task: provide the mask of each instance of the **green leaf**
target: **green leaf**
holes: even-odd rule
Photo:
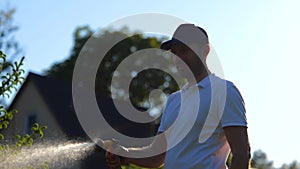
[[[34,139],[32,137],[28,139],[27,145],[32,146],[32,145],[34,141]]]
[[[2,140],[6,139],[5,138],[3,134],[0,134],[0,139]]]
[[[29,134],[25,134],[24,138],[26,139],[30,138],[30,135]]]
[[[34,126],[32,127],[39,128],[39,124],[38,123],[34,123],[33,125]]]
[[[39,130],[40,139],[41,138],[43,138],[44,134],[42,130]]]
[[[36,123],[32,126],[31,130],[35,133],[37,133],[39,129],[39,127],[38,123]]]
[[[19,135],[15,135],[16,140],[17,139],[21,139],[22,138],[21,135],[17,134]]]
[[[47,126],[43,126],[39,129],[44,130],[48,129],[47,128]]]
[[[5,121],[2,123],[4,128],[7,128],[9,123],[8,121]]]

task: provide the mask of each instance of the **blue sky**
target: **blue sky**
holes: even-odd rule
[[[300,142],[299,127],[300,112],[298,108],[298,97],[300,93],[299,67],[300,57],[299,53],[300,26],[298,22],[300,1],[290,0],[240,1],[236,0],[228,1],[183,1],[179,2],[172,0],[136,1],[132,0],[122,1],[76,1],[72,0],[56,1],[10,0],[10,6],[16,7],[15,22],[20,28],[16,35],[16,39],[20,42],[24,50],[26,58],[25,63],[26,70],[41,73],[55,62],[63,60],[69,55],[73,42],[73,32],[77,26],[89,25],[94,29],[104,27],[108,24],[123,17],[141,13],[161,13],[175,16],[204,27],[208,32],[211,42],[217,53],[223,67],[225,78],[232,81],[237,85],[244,97],[246,104],[249,127],[249,133],[252,150],[261,149],[268,154],[269,159],[274,161],[276,166],[296,160],[300,161],[300,148],[298,144]],[[7,5],[9,0],[1,0],[0,5]]]

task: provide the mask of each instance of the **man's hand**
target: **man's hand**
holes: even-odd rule
[[[112,169],[121,169],[121,161],[119,156],[111,153],[112,152],[107,151],[106,154],[106,160],[109,168]]]
[[[150,168],[154,168],[162,166],[164,162],[165,156],[165,152],[153,156],[147,157],[143,157],[147,154],[155,152],[158,152],[166,149],[166,140],[164,135],[160,135],[162,136],[155,138],[155,140],[149,146],[139,147],[133,147],[127,148],[117,143],[118,144],[113,144],[112,149],[107,148],[106,158],[109,166],[113,169],[112,167],[118,167],[122,165],[133,164],[143,167]],[[136,156],[135,157],[137,158],[130,158],[132,157]],[[159,139],[161,141],[156,141]],[[119,155],[114,155],[117,154]]]
[[[128,151],[128,149],[120,145],[119,145],[118,141],[113,139],[114,140],[107,140],[103,141],[102,139],[102,142],[104,146],[107,150],[106,155],[106,160],[108,165],[110,169],[120,169],[122,164],[122,161],[124,162],[124,160],[120,160],[124,158],[122,158],[118,155],[115,154],[126,154]]]

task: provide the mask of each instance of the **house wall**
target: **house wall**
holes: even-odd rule
[[[52,115],[50,110],[39,93],[36,87],[32,82],[28,81],[26,85],[22,89],[14,102],[12,109],[18,110],[18,113],[14,117],[10,124],[9,128],[4,133],[10,141],[17,133],[22,135],[26,133],[26,128],[27,118],[32,115],[36,115],[36,120],[41,126],[46,125],[48,129],[44,131],[44,137],[41,141],[46,141],[61,143],[65,140],[65,136],[58,123]],[[72,166],[65,166],[64,169],[76,169],[81,168],[81,161],[73,161]]]
[[[24,134],[25,134],[27,129],[26,129],[28,121],[28,117],[34,115],[36,116],[36,121],[41,125],[45,125],[49,128],[45,131],[45,139],[60,139],[64,137],[64,135],[57,122],[53,116],[50,110],[42,98],[37,89],[33,83],[29,81],[26,85],[24,89],[23,87],[21,92],[18,96],[17,100],[15,100],[12,109],[14,109],[18,110],[18,112],[15,116],[8,131],[9,135]]]

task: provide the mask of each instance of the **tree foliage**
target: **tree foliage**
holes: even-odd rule
[[[7,155],[7,153],[11,154],[13,153],[17,154],[22,147],[27,146],[31,147],[36,138],[43,138],[43,131],[48,127],[44,126],[40,126],[36,122],[32,127],[32,131],[30,134],[20,135],[15,136],[16,140],[15,144],[11,144],[11,142],[7,143],[7,141],[2,131],[8,128],[10,123],[14,116],[18,111],[13,109],[7,111],[4,105],[0,105],[0,139],[2,140],[0,143],[0,161],[4,161]],[[9,98],[13,90],[17,90],[16,85],[21,84],[25,80],[23,76],[24,72],[22,68],[24,57],[18,62],[14,62],[14,64],[8,64],[8,68],[4,74],[2,69],[0,69],[1,78],[0,89],[0,93],[1,97],[5,98]],[[0,67],[6,64],[6,55],[0,50]],[[5,141],[6,143],[2,142]]]
[[[300,169],[300,163],[296,161],[291,162],[293,163],[288,164],[284,164],[279,168],[282,169]]]
[[[25,79],[23,76],[25,72],[22,68],[24,59],[24,56],[18,61],[13,61],[16,56],[20,53],[20,49],[18,43],[14,38],[14,32],[18,29],[13,23],[13,14],[15,13],[15,9],[10,9],[8,10],[0,10],[0,97],[5,100],[5,99],[9,99],[12,93],[17,91],[17,87],[23,83]],[[31,147],[33,144],[35,139],[44,137],[43,131],[48,127],[44,126],[40,126],[37,122],[32,127],[32,132],[24,135],[16,135],[14,141],[8,140],[3,133],[9,126],[10,122],[11,122],[18,111],[13,109],[7,110],[3,104],[0,104],[0,160],[1,162],[5,161],[9,153],[9,156],[19,153],[22,148],[27,147]],[[42,168],[47,168],[46,164],[41,164]],[[22,168],[33,168],[30,166],[25,166]],[[6,54],[10,55],[9,59]]]
[[[269,161],[267,157],[266,153],[260,150],[258,150],[254,152],[251,163],[251,167],[259,169],[272,169],[273,167],[273,161]]]
[[[74,67],[75,64],[80,52],[85,52],[89,55],[96,55],[101,52],[101,45],[105,46],[106,43],[113,41],[116,39],[123,39],[117,43],[108,51],[99,65],[95,82],[95,86],[96,93],[100,93],[117,98],[130,98],[130,100],[134,106],[150,107],[149,95],[153,89],[161,89],[165,94],[169,94],[177,90],[178,90],[178,85],[170,74],[161,70],[155,69],[146,69],[139,72],[129,69],[129,67],[142,66],[147,63],[152,62],[151,58],[152,52],[143,51],[143,57],[140,57],[134,61],[127,64],[123,69],[117,70],[118,66],[131,55],[138,51],[142,51],[144,49],[159,48],[163,38],[152,37],[146,36],[138,32],[128,33],[128,29],[124,28],[119,31],[109,30],[103,30],[95,35],[93,35],[94,32],[87,26],[76,28],[74,35],[74,45],[71,51],[71,55],[65,61],[52,65],[50,69],[46,70],[45,73],[48,76],[64,80],[71,81]],[[176,71],[171,59],[166,56],[160,56],[165,58],[170,62],[166,69],[172,72]],[[130,83],[128,96],[125,94],[128,89],[123,87],[122,83],[126,79],[132,79]],[[114,75],[118,83],[112,84],[112,79]],[[159,64],[159,60],[154,62]]]
[[[6,10],[2,9],[0,9],[0,51],[5,51],[6,55],[10,56],[9,57],[4,63],[1,68],[4,69],[6,69],[10,63],[12,63],[14,59],[20,55],[22,51],[18,42],[15,37],[15,33],[18,29],[18,28],[14,23],[13,17],[16,11],[16,9],[14,8],[10,8]]]
[[[253,156],[251,160],[251,167],[255,168],[256,169],[274,169],[275,167],[273,165],[273,161],[269,161],[267,157],[267,154],[261,150],[258,150],[253,153]],[[295,161],[294,161],[289,164],[284,164],[278,169],[300,169],[300,165],[299,162]]]

